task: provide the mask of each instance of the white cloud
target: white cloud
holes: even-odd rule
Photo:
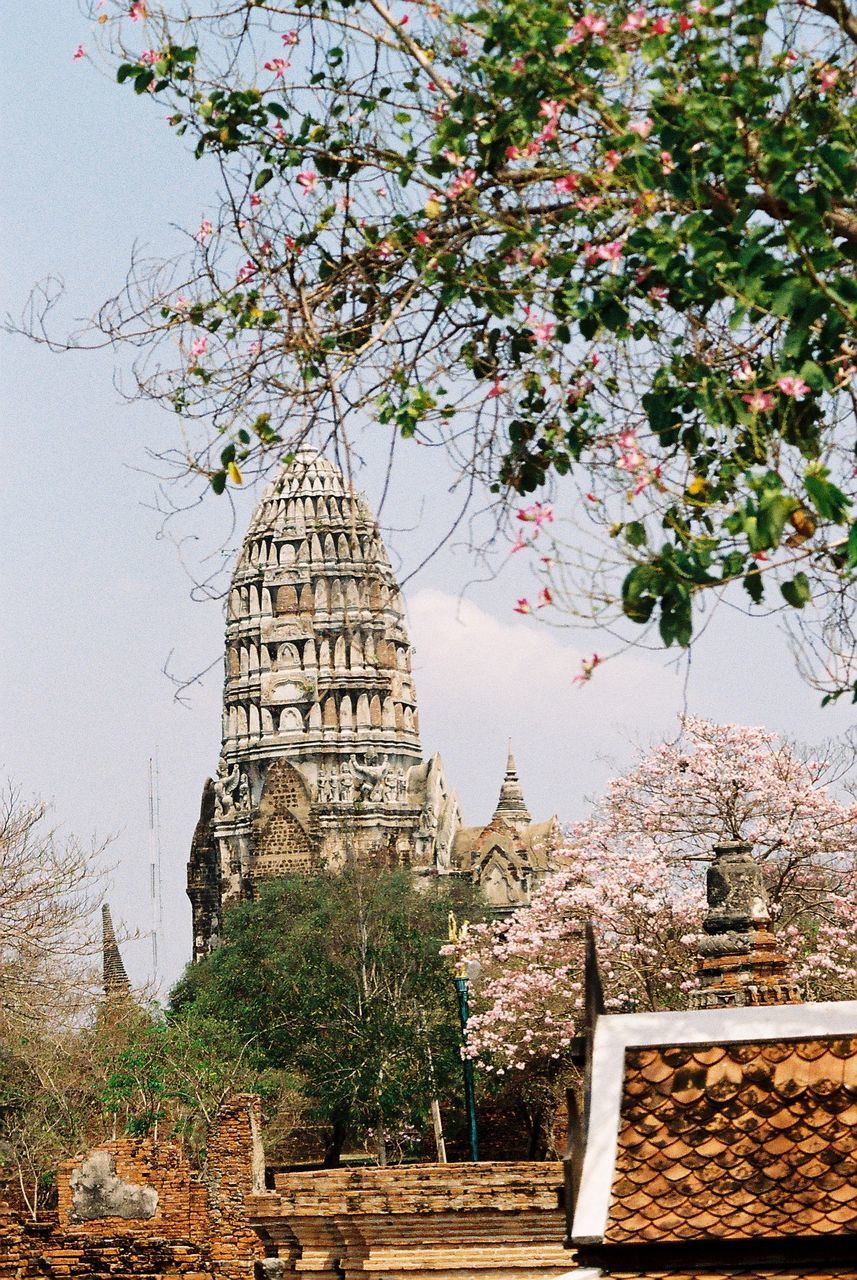
[[[435,589],[415,592],[409,600],[409,627],[416,653],[415,668],[424,750],[442,752],[452,785],[459,789],[467,822],[487,821],[493,810],[505,763],[506,740],[511,736],[525,795],[536,820],[557,811],[562,819],[582,815],[585,795],[600,791],[612,772],[603,757],[613,758],[621,768],[634,757],[634,732],[645,740],[672,732],[681,699],[681,681],[654,658],[627,653],[600,667],[587,685],[572,684],[583,658],[593,651],[582,649],[557,631],[516,615],[503,621],[472,602]]]

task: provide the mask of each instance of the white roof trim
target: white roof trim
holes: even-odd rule
[[[574,1243],[594,1243],[602,1240],[607,1223],[616,1159],[626,1047],[637,1047],[809,1038],[842,1035],[857,1035],[857,1001],[728,1008],[682,1012],[666,1012],[600,1016],[596,1019],[592,1066],[592,1092],[587,1141],[572,1231]]]

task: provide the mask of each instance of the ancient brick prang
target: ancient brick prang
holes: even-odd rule
[[[204,811],[194,837],[187,882],[194,911],[194,949],[197,959],[217,942],[223,908],[249,894],[260,880],[336,867],[353,858],[429,869],[448,866],[452,840],[460,822],[457,798],[449,791],[438,755],[423,763],[404,605],[376,523],[364,500],[349,487],[338,469],[318,453],[301,451],[264,494],[252,520],[232,580],[227,607],[223,742],[209,813]]]
[[[251,522],[232,579],[227,605],[223,732],[217,777],[206,785],[188,867],[188,891],[193,907],[194,958],[207,954],[219,939],[224,908],[252,894],[260,882],[274,877],[339,869],[348,861],[411,867],[419,875],[456,875],[472,879],[498,911],[521,905],[550,864],[556,822],[532,824],[511,755],[490,837],[482,827],[463,828],[458,799],[448,785],[439,754],[423,759],[403,600],[374,516],[333,464],[312,449],[299,452],[264,493]]]

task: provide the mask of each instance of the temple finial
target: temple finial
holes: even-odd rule
[[[113,926],[110,910],[108,904],[102,904],[103,973],[103,984],[106,997],[130,994],[130,984],[124,966]]]
[[[504,819],[512,824],[528,824],[533,820],[524,799],[522,790],[518,777],[510,739],[509,738],[506,770],[494,816],[496,818]]]

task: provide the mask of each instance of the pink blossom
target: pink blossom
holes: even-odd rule
[[[250,203],[251,209],[257,209],[262,205],[263,201],[261,196],[257,194],[250,194]]]
[[[291,63],[282,57],[276,57],[264,63],[264,69],[275,74],[276,77],[282,77],[285,71],[290,68]]]
[[[581,672],[572,679],[572,684],[583,684],[590,680],[595,669],[603,661],[597,653],[593,653],[591,659],[581,659]]]
[[[669,175],[674,171],[676,166],[671,153],[663,149],[660,153],[661,167],[664,175]]]
[[[296,46],[299,42],[299,36],[297,30],[291,30],[281,35],[282,43],[286,46]]]
[[[254,355],[259,354],[262,348],[262,343],[260,339],[255,339],[249,344],[248,351],[249,353]]]
[[[634,133],[644,140],[648,138],[652,131],[654,122],[649,116],[642,120],[629,123],[628,128],[630,132]]]
[[[540,102],[539,115],[551,122],[557,121],[562,112],[565,103],[550,99],[545,99]]]
[[[773,396],[765,391],[757,390],[751,393],[745,394],[741,397],[753,413],[769,411],[773,407],[774,401]]]
[[[129,12],[129,16],[133,22],[144,19],[148,17],[148,9],[146,4],[141,0],[135,0],[135,3],[132,3]]]
[[[517,74],[522,72],[525,68],[525,60],[521,57],[515,57],[510,64],[512,72]]]
[[[256,274],[257,268],[253,261],[248,259],[240,268],[237,274],[237,283],[241,284],[246,282]]]
[[[825,91],[832,89],[839,79],[840,73],[838,68],[827,66],[822,69],[819,74],[819,83],[822,90]]]
[[[554,186],[557,191],[568,193],[574,192],[580,183],[577,174],[571,173],[555,179]]]
[[[792,49],[787,51],[784,57],[784,61],[789,67],[793,66],[800,61],[800,55],[794,50]]]
[[[379,258],[385,261],[389,259],[393,256],[394,248],[392,242],[387,239],[383,239],[378,245],[376,251]]]
[[[505,150],[505,157],[510,160],[514,160],[520,158],[522,153],[516,145],[508,145]]]
[[[190,300],[187,295],[181,294],[176,299],[174,305],[177,310],[185,310],[190,304]]]
[[[148,49],[141,52],[138,59],[141,64],[153,65],[159,61],[161,56],[160,51],[153,49]]]
[[[416,243],[421,246],[425,246],[431,243],[431,238],[424,229],[420,229],[416,233],[414,238]]]
[[[213,232],[212,222],[206,218],[201,221],[201,223],[194,237],[200,245],[204,245],[211,236]]]
[[[621,32],[635,32],[642,29],[646,25],[647,17],[645,9],[641,6],[627,15],[620,27]]]
[[[607,31],[608,24],[606,19],[590,12],[583,15],[579,21],[579,25],[590,34],[601,36]]]
[[[662,15],[655,18],[652,24],[652,34],[666,34],[671,30],[672,20],[670,16]]]
[[[492,384],[487,394],[486,399],[490,400],[496,398],[505,393],[506,388],[500,379],[498,377]]]
[[[741,383],[748,383],[754,380],[755,374],[748,361],[744,358],[733,376],[734,380]]]
[[[73,60],[81,60],[86,56],[86,52],[85,48],[83,44],[79,44],[75,50],[72,56]]]
[[[619,261],[623,252],[623,242],[618,239],[598,246],[596,250],[597,257],[602,260],[614,263]]]
[[[526,523],[534,523],[538,530],[543,523],[551,523],[555,520],[552,504],[536,501],[528,507],[520,509],[517,513],[517,520]]]
[[[476,171],[471,168],[467,168],[462,171],[453,181],[447,189],[447,195],[448,199],[453,200],[457,199],[462,193],[472,187],[476,179]]]
[[[786,375],[779,378],[776,385],[784,395],[791,397],[800,399],[810,391],[809,385],[798,375]]]
[[[207,336],[201,336],[193,340],[190,347],[190,356],[195,357],[206,355],[208,347],[208,340]]]
[[[694,28],[694,22],[685,14],[680,14],[678,18],[678,25],[679,29],[683,34]]]
[[[556,328],[555,323],[548,321],[542,321],[534,325],[532,330],[533,336],[537,342],[546,343],[552,340]]]
[[[510,554],[515,554],[522,550],[526,549],[530,544],[519,536],[510,549]]]
[[[532,607],[527,598],[519,598],[514,608],[514,612],[521,614],[528,614],[532,612]]]
[[[541,590],[536,607],[541,608],[551,605],[553,601],[552,593],[549,587],[545,587]]]
[[[584,212],[593,212],[602,202],[602,197],[597,195],[590,195],[577,199],[575,207]]]
[[[296,177],[296,182],[302,189],[305,195],[314,192],[317,186],[319,178],[317,173],[312,170],[305,170],[298,173]]]
[[[462,167],[465,163],[466,157],[449,148],[443,148],[441,154],[452,167]]]
[[[621,162],[621,156],[619,152],[614,149],[606,151],[604,158],[604,165],[608,172],[613,172]]]

